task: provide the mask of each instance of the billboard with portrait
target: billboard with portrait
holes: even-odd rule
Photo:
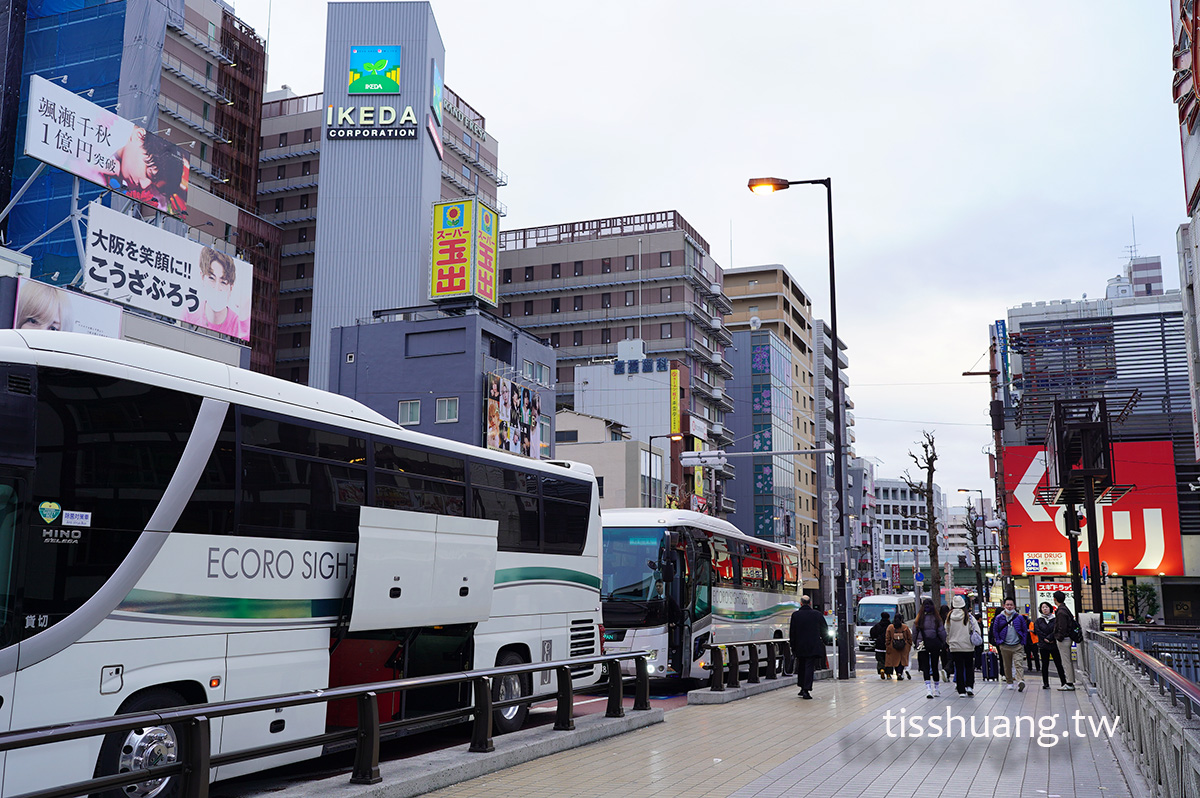
[[[485,378],[486,388],[484,435],[486,448],[535,457],[540,456],[541,449],[540,428],[541,405],[540,393],[536,390],[495,374],[487,374]]]
[[[18,288],[13,325],[13,329],[37,329],[73,332],[120,339],[123,310],[120,306],[31,279],[22,277],[18,282]]]
[[[83,285],[85,292],[224,334],[245,341],[249,339],[253,267],[243,260],[119,213],[94,202],[89,205],[86,258]]]
[[[189,174],[188,159],[180,148],[130,121],[46,79],[33,75],[30,80],[24,151],[26,155],[161,211],[180,217],[186,217]]]

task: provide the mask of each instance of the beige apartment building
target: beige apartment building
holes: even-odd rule
[[[781,264],[731,268],[724,270],[724,292],[732,304],[732,311],[725,319],[726,327],[732,332],[756,329],[769,330],[786,342],[791,350],[794,417],[793,437],[797,449],[816,449],[816,425],[813,383],[812,316],[811,300]],[[801,553],[805,590],[815,590],[818,585],[818,514],[817,463],[824,460],[813,456],[794,456],[793,460],[795,472],[796,541]]]

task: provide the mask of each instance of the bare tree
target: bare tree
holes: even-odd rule
[[[903,478],[909,490],[924,499],[924,509],[909,516],[918,522],[918,529],[922,528],[927,531],[930,560],[930,590],[935,609],[940,610],[940,600],[941,580],[938,543],[939,526],[934,507],[934,476],[936,469],[937,455],[934,435],[927,431],[922,431],[922,439],[919,443],[921,449],[920,454],[910,451],[909,456],[924,476],[923,481],[915,481],[906,470]],[[918,605],[921,598],[917,595]]]
[[[969,496],[966,508],[966,518],[967,532],[976,578],[977,601],[982,603],[985,599],[983,584],[982,567],[980,557],[980,544],[981,530],[984,525],[984,518],[976,509],[973,501]]]

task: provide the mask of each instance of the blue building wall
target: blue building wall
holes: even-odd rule
[[[538,392],[543,415],[549,418],[549,433],[541,450],[544,457],[553,456],[554,396],[553,376],[556,362],[554,350],[538,339],[489,314],[472,311],[460,316],[444,316],[334,328],[331,332],[329,390],[356,400],[396,421],[399,401],[421,400],[420,423],[407,427],[413,430],[473,445],[483,445],[485,438],[486,374],[497,374]],[[456,396],[459,401],[458,422],[436,423],[436,399]],[[549,367],[547,384],[539,384],[523,376],[525,361]]]

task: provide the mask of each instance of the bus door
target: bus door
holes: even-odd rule
[[[705,630],[692,644],[692,662],[699,660],[706,652],[705,645],[710,639],[707,631],[710,627],[712,606],[713,553],[710,541],[703,537],[693,537],[694,547],[692,577],[692,592],[691,615],[692,631]]]

